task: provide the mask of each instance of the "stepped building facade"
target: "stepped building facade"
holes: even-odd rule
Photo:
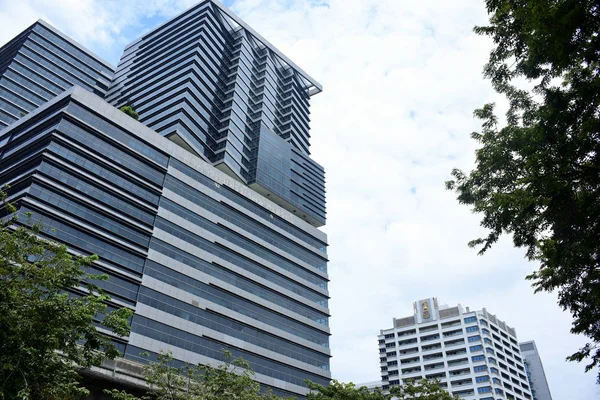
[[[322,384],[329,383],[329,344],[326,235],[318,228],[325,224],[324,169],[309,157],[309,97],[322,90],[319,84],[216,0],[206,0],[179,15],[127,46],[117,67],[113,67],[41,20],[0,49],[0,185],[10,184],[9,199],[17,204],[22,224],[28,211],[45,226],[44,236],[66,244],[72,254],[97,254],[99,259],[89,271],[110,275],[102,284],[111,297],[110,308],[126,307],[135,310],[130,337],[113,339],[127,360],[146,362],[140,354],[148,351],[151,360],[159,351],[171,351],[178,362],[211,363],[223,361],[223,348],[251,362],[258,381],[279,395],[303,397],[307,392],[305,379]],[[131,105],[140,115],[139,122],[118,110],[123,105]]]

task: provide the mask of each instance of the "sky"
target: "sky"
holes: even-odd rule
[[[472,111],[488,102],[496,102],[502,111],[506,105],[480,73],[492,46],[491,40],[473,34],[472,27],[488,22],[483,0],[228,0],[225,4],[325,87],[323,91],[311,99],[311,157],[326,168],[328,225],[322,229],[329,235],[332,374],[335,379],[358,383],[379,380],[379,359],[377,337],[380,329],[392,328],[392,318],[412,315],[412,302],[434,296],[440,303],[488,310],[516,329],[519,340],[536,340],[554,400],[586,400],[600,397],[600,388],[595,385],[595,373],[584,374],[584,365],[565,362],[565,358],[585,343],[585,337],[570,335],[571,317],[556,305],[556,294],[535,294],[524,277],[538,266],[526,260],[522,249],[514,249],[508,236],[482,257],[466,246],[468,241],[481,236],[480,219],[443,187],[453,168],[472,169],[476,145],[469,134],[481,128]],[[199,1],[191,0],[0,0],[0,46],[41,17],[115,66],[125,44]]]

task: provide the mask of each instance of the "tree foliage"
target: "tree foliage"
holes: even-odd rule
[[[394,399],[401,400],[452,400],[458,398],[452,396],[450,393],[441,388],[436,381],[422,380],[418,382],[406,382],[402,385],[390,387],[390,394],[385,394],[379,389],[372,391],[365,387],[357,387],[352,383],[343,383],[333,380],[330,385],[324,386],[308,382],[311,393],[307,395],[307,400],[390,400]]]
[[[127,105],[120,107],[120,109],[119,110],[128,115],[136,120],[139,120],[139,115],[131,106]]]
[[[136,397],[124,391],[115,390],[105,391],[117,400],[144,400],[148,399],[161,400],[276,400],[280,398],[268,391],[263,393],[259,383],[253,379],[254,373],[249,363],[241,358],[233,358],[229,352],[225,351],[225,362],[216,366],[206,365],[195,365],[185,364],[179,367],[174,366],[174,361],[170,353],[163,353],[159,354],[156,362],[149,363],[144,369],[144,376],[149,386],[148,395],[141,398]]]
[[[94,276],[86,274],[83,268],[93,262],[97,257],[72,257],[65,246],[43,239],[39,235],[44,227],[36,224],[31,226],[21,225],[14,216],[15,208],[6,202],[6,194],[0,190],[0,215],[4,215],[0,228],[0,399],[67,399],[87,394],[87,390],[79,385],[79,371],[101,363],[104,358],[113,358],[119,355],[117,350],[107,337],[98,332],[94,324],[94,317],[100,314],[104,315],[102,325],[119,335],[127,335],[129,331],[128,319],[132,313],[128,310],[120,310],[106,313],[108,296],[99,288],[91,283],[95,279],[106,279],[106,276]],[[68,295],[65,290],[75,286],[83,287],[89,294],[78,297]]]
[[[475,28],[476,33],[491,37],[495,45],[484,69],[484,76],[490,79],[495,90],[505,95],[509,103],[506,125],[500,128],[491,103],[475,111],[475,116],[483,121],[481,132],[471,135],[481,146],[476,153],[476,168],[468,174],[455,169],[446,187],[456,191],[459,202],[471,206],[473,211],[482,214],[481,225],[489,230],[489,235],[469,242],[483,254],[505,233],[511,233],[515,246],[525,248],[528,259],[540,262],[540,269],[527,276],[536,291],[558,291],[559,305],[573,314],[572,333],[586,335],[591,342],[567,359],[578,361],[591,357],[586,372],[600,363],[600,115],[600,35],[600,2],[589,0],[486,0],[490,18],[489,25]],[[515,79],[528,80],[533,90],[523,90],[515,85]]]

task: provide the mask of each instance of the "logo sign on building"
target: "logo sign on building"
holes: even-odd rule
[[[421,321],[428,321],[437,319],[434,310],[434,304],[433,299],[425,299],[417,302],[416,307],[417,305],[417,313]]]

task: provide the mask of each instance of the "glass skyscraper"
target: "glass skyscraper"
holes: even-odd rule
[[[100,96],[104,96],[114,74],[114,67],[58,31],[46,22],[39,20],[0,49],[0,130],[72,86],[78,85]]]
[[[0,184],[10,184],[10,200],[18,203],[20,215],[29,212],[46,227],[44,235],[67,244],[73,254],[98,254],[99,259],[90,270],[111,276],[102,284],[112,298],[110,307],[128,307],[135,311],[129,338],[113,338],[127,359],[145,362],[140,353],[149,352],[151,358],[161,351],[171,351],[178,362],[207,363],[223,359],[222,348],[248,360],[257,373],[256,379],[277,394],[301,397],[307,393],[305,378],[324,385],[330,381],[326,236],[318,227],[325,223],[324,170],[309,157],[308,100],[321,86],[217,1],[202,2],[129,45],[116,69],[41,21],[0,49],[0,111],[4,124],[0,134]],[[141,113],[139,123],[114,107],[128,104]],[[46,93],[32,101],[33,93]]]
[[[145,35],[126,47],[106,99],[115,106],[132,105],[140,115],[140,121],[226,173],[316,226],[325,224],[324,169],[309,157],[309,96],[322,90],[319,84],[217,1],[204,1]]]

